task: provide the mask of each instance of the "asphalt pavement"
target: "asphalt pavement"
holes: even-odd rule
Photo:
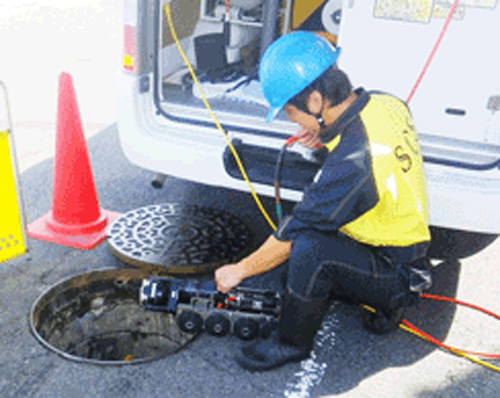
[[[0,264],[0,397],[309,397],[327,396],[354,397],[496,397],[500,388],[500,377],[497,373],[440,350],[400,330],[388,336],[376,336],[368,333],[361,327],[361,311],[352,305],[333,303],[317,337],[315,347],[310,358],[300,363],[290,364],[271,372],[255,373],[240,369],[233,359],[234,353],[243,343],[234,336],[219,338],[203,334],[187,347],[174,355],[145,364],[118,366],[98,366],[79,363],[64,359],[40,344],[30,332],[28,314],[35,300],[48,288],[69,277],[94,270],[123,268],[127,266],[111,254],[106,242],[90,251],[83,251],[36,240],[30,239],[30,256]],[[152,173],[133,166],[121,153],[116,126],[112,125],[88,140],[88,149],[101,208],[123,213],[141,207],[158,203],[194,204],[222,209],[236,215],[254,231],[259,241],[264,239],[270,231],[248,194],[169,178],[161,191],[150,186]],[[407,319],[436,337],[449,343],[479,350],[498,352],[498,325],[487,317],[446,304],[421,302],[418,306],[407,311]],[[435,283],[431,292],[474,302],[495,311],[500,310],[497,298],[499,279],[497,262],[500,245],[495,243],[481,253],[460,263],[442,263],[435,269]],[[53,161],[49,159],[23,172],[21,177],[28,223],[34,220],[51,209]],[[251,286],[279,289],[282,268],[247,282]],[[265,199],[265,206],[272,211],[272,201]]]

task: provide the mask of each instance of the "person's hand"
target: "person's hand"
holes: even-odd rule
[[[239,284],[244,278],[243,267],[239,264],[229,264],[231,265],[226,265],[216,270],[215,275],[215,280],[217,284],[217,288],[220,292],[224,293],[228,292]]]
[[[300,129],[297,135],[298,137],[298,142],[305,147],[312,150],[317,149],[322,146],[321,142],[318,137],[318,134],[304,129]]]

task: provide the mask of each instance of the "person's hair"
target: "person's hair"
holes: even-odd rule
[[[307,106],[307,100],[310,94],[315,90],[316,90],[329,100],[331,107],[335,106],[343,102],[352,92],[353,88],[351,83],[346,74],[335,66],[328,69],[308,86],[298,94],[289,100],[288,104],[296,106],[300,110],[309,113]]]

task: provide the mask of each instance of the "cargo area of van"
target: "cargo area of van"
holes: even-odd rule
[[[162,9],[160,18],[161,30],[158,72],[161,79],[161,100],[185,106],[204,107],[200,92],[179,51],[172,34],[174,28],[179,40],[179,44],[185,53],[199,80],[203,93],[213,108],[225,112],[257,117],[262,119],[266,112],[267,104],[260,90],[257,75],[259,60],[266,47],[277,37],[305,24],[310,20],[316,19],[315,25],[311,22],[311,29],[322,29],[317,15],[313,16],[315,9],[311,3],[316,2],[296,2],[296,9],[305,8],[298,14],[293,12],[292,1],[235,0],[231,1],[203,0],[199,1],[172,1],[171,6],[171,24]],[[337,0],[338,9],[342,3]]]

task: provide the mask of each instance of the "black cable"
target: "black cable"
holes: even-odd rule
[[[281,172],[285,155],[290,143],[287,142],[282,147],[278,156],[276,164],[274,180],[275,194],[276,213],[279,222],[282,218],[282,208],[281,203],[280,190]]]

